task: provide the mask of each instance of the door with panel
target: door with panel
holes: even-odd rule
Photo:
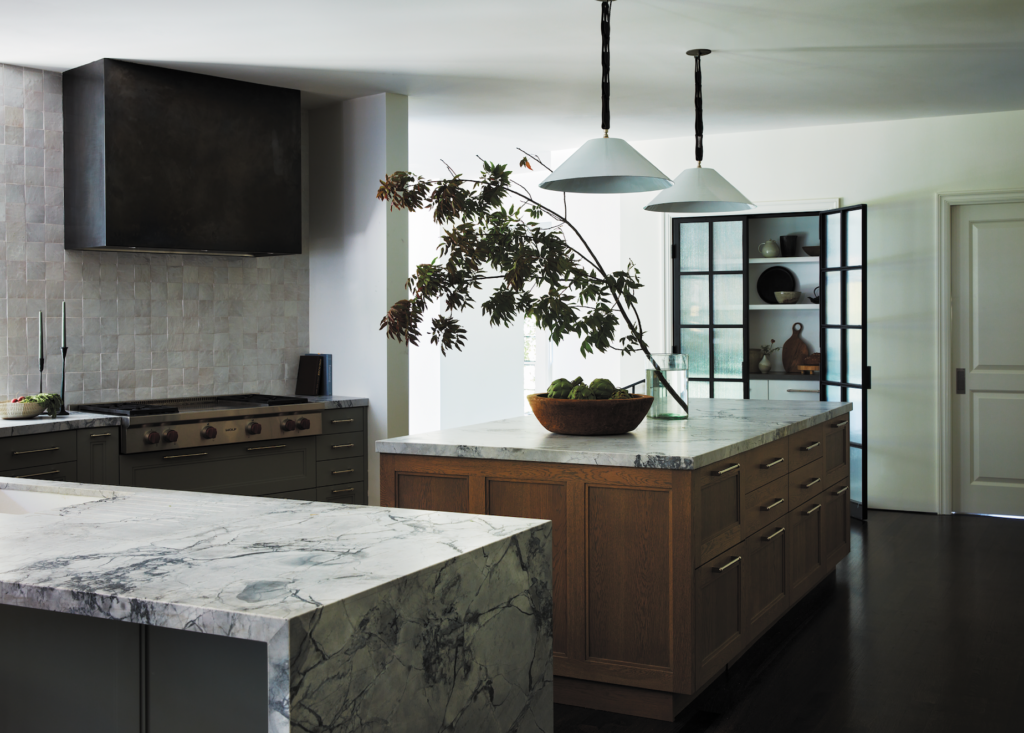
[[[867,206],[857,205],[825,212],[820,215],[821,259],[821,340],[822,346],[821,387],[823,400],[831,402],[852,402],[853,410],[849,417],[850,454],[849,459],[851,512],[854,518],[866,519],[868,503],[867,467],[868,405],[867,392],[870,388],[871,375],[867,360]]]
[[[953,510],[961,513],[1024,516],[1024,452],[1020,447],[1024,433],[1024,331],[1018,322],[1024,307],[1024,293],[1019,280],[1024,270],[1024,203],[954,206],[951,213],[952,247],[952,360],[956,375],[952,404]]]
[[[673,319],[673,352],[688,355],[689,397],[704,398],[711,397],[741,399],[745,397],[747,324],[744,292],[747,284],[747,266],[743,251],[747,225],[744,217],[696,220],[673,219],[673,269],[675,277]]]

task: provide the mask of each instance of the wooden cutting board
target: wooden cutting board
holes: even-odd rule
[[[797,372],[797,368],[810,353],[809,347],[802,339],[800,335],[804,329],[803,324],[798,322],[793,325],[793,334],[784,344],[782,350],[782,360],[784,369],[788,373],[793,373]]]

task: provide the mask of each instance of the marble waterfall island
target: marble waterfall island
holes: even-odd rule
[[[545,521],[132,488],[128,489],[0,478],[0,729],[23,732],[56,730],[269,732],[344,731],[552,731],[552,666],[551,523]]]

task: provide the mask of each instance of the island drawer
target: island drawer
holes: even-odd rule
[[[323,411],[322,417],[323,433],[328,434],[364,431],[364,408],[357,407]]]
[[[789,471],[791,472],[811,462],[820,458],[824,455],[824,425],[818,425],[811,428],[789,436]]]
[[[30,478],[57,481],[69,481],[73,482],[78,480],[77,471],[77,462],[73,461],[14,469],[3,470],[0,475],[17,478]]]
[[[826,479],[826,483],[830,486],[848,476],[850,472],[850,413],[831,420],[824,426],[824,455]]]
[[[745,466],[743,481],[744,492],[749,493],[787,474],[790,470],[789,453],[789,438],[785,437],[763,445],[744,453],[741,457]]]
[[[728,548],[742,541],[741,527],[743,490],[742,483],[745,470],[745,454],[724,460],[695,471],[692,493],[693,513],[696,521],[693,534],[695,545],[693,557],[694,567],[704,564]]]
[[[323,486],[316,489],[318,501],[367,505],[366,488],[365,482],[356,482],[341,485]]]
[[[794,471],[788,476],[789,482],[790,497],[793,505],[798,505],[814,497],[823,491],[828,485],[825,479],[825,463],[823,459],[819,459]]]
[[[324,487],[346,482],[346,483],[365,480],[363,460],[359,457],[338,459],[317,462],[316,470],[318,487]]]
[[[50,433],[4,438],[3,449],[0,453],[0,470],[8,474],[21,468],[46,465],[77,460],[77,435],[75,431],[62,431]]]
[[[358,456],[362,456],[364,452],[364,441],[362,435],[348,433],[339,435],[335,434],[322,435],[317,437],[317,461]]]
[[[787,514],[790,508],[789,501],[790,493],[789,478],[785,475],[758,489],[743,496],[742,534],[745,539],[769,523],[778,521]]]

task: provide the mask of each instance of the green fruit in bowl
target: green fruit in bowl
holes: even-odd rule
[[[616,400],[625,399],[629,399],[631,396],[628,390],[624,389],[620,389],[615,391],[609,399]]]
[[[578,377],[574,379],[571,383],[574,387],[581,384],[585,384],[583,378],[578,376]]]
[[[546,393],[548,398],[563,399],[568,398],[573,386],[568,380],[559,378],[553,381],[549,386]]]
[[[578,400],[592,400],[596,398],[590,388],[585,384],[577,384],[572,390],[569,395],[569,399]]]
[[[617,391],[611,380],[600,378],[591,381],[590,388],[594,395],[598,399],[609,399]]]

